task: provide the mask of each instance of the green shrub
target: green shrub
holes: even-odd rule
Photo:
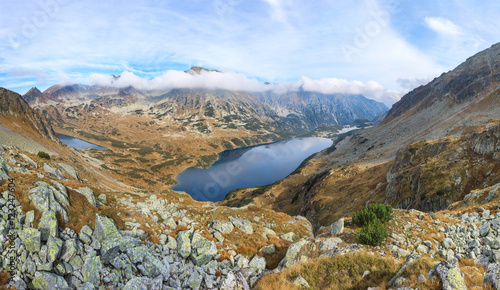
[[[374,246],[382,244],[387,238],[388,234],[382,223],[377,219],[374,220],[367,225],[363,227],[360,232],[356,236],[358,241],[363,244],[370,245]]]
[[[370,211],[366,208],[364,208],[364,209],[356,213],[354,213],[352,219],[354,223],[355,224],[359,226],[364,226],[377,219],[377,218],[374,212]]]
[[[39,151],[37,155],[39,156],[37,157],[43,158],[49,160],[50,160],[50,155],[48,153],[41,151]]]
[[[392,219],[393,210],[390,205],[378,204],[370,204],[362,210],[358,212],[353,214],[353,221],[356,225],[361,226],[367,225],[377,219],[384,223]]]

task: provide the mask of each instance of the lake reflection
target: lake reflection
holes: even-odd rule
[[[284,178],[294,171],[301,163],[306,158],[315,153],[327,148],[332,145],[332,140],[324,138],[313,137],[311,138],[294,138],[279,142],[232,150],[228,150],[219,154],[220,158],[209,169],[193,168],[189,168],[177,176],[178,185],[173,187],[173,190],[184,191],[191,195],[195,200],[204,201],[221,201],[230,190],[237,188],[246,188],[270,184],[276,181]]]

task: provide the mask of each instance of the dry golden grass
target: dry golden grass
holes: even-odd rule
[[[352,253],[331,258],[324,258],[314,259],[308,262],[294,266],[279,273],[265,276],[258,282],[256,289],[299,289],[290,282],[296,277],[300,275],[309,283],[312,289],[365,289],[368,287],[378,286],[384,288],[389,280],[392,278],[398,269],[398,265],[394,263],[394,259],[374,255],[364,252]],[[371,272],[364,278],[361,277],[366,270]]]

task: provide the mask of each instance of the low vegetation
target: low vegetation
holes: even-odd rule
[[[352,219],[355,224],[362,227],[360,231],[356,235],[357,240],[361,243],[374,246],[382,244],[388,236],[387,230],[385,228],[383,224],[387,222],[392,219],[393,211],[392,207],[390,205],[378,204],[372,204],[367,206],[362,210],[353,214],[353,218]]]
[[[37,155],[39,157],[45,159],[50,160],[50,155],[48,153],[41,151],[39,151]]]
[[[398,265],[390,258],[382,257],[363,252],[359,252],[328,258],[315,259],[305,263],[297,265],[278,274],[266,275],[258,284],[256,289],[272,289],[276,290],[287,289],[301,289],[291,282],[297,277],[301,276],[307,281],[312,289],[366,289],[369,287],[379,287],[384,288],[397,271]],[[369,274],[363,277],[364,272],[369,270]]]

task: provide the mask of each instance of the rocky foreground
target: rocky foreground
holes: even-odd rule
[[[370,247],[357,244],[352,237],[356,229],[349,220],[341,219],[329,226],[321,228],[316,234],[299,235],[293,232],[277,234],[269,222],[263,223],[263,232],[256,233],[258,223],[263,217],[258,215],[252,221],[235,213],[223,220],[196,221],[174,203],[151,196],[134,205],[140,212],[163,225],[164,231],[154,243],[144,230],[139,229],[140,222],[126,222],[127,229],[119,229],[112,218],[105,214],[96,214],[94,223],[81,226],[78,232],[61,224],[71,225],[70,190],[82,196],[91,207],[103,207],[107,202],[106,194],[96,195],[89,187],[81,186],[73,188],[62,184],[70,179],[80,180],[79,174],[72,166],[59,162],[38,162],[14,147],[0,147],[0,183],[6,190],[1,195],[0,242],[3,246],[0,267],[11,274],[9,285],[17,289],[244,289],[259,287],[259,280],[266,275],[276,274],[307,261],[354,252],[390,257],[401,266],[389,283],[393,288],[423,286],[428,281],[436,281],[445,289],[467,289],[468,274],[459,264],[466,260],[473,260],[469,270],[479,272],[485,285],[500,289],[500,211],[490,206],[500,195],[500,184],[483,190],[475,191],[465,197],[463,204],[484,203],[491,209],[479,207],[465,213],[457,211],[439,215],[399,210],[389,225],[390,236],[382,247]],[[266,258],[277,251],[274,243],[261,247],[257,254],[245,255],[236,252],[237,247],[227,243],[227,237],[237,233],[251,239],[256,235],[273,236],[290,244],[277,267],[270,268]],[[407,277],[405,269],[423,257],[432,258],[435,267],[419,277],[416,283]],[[291,281],[298,287],[308,287],[312,282],[298,276]],[[15,185],[25,183],[28,189],[20,195]],[[23,175],[36,176],[37,180],[28,179],[20,180]],[[205,215],[216,209],[207,205]],[[23,197],[30,201],[23,207]],[[120,202],[124,206],[130,202],[125,199]],[[297,216],[293,221],[305,221]],[[10,178],[17,176],[14,184]],[[200,224],[208,229],[208,234]],[[429,238],[423,237],[432,232]]]

